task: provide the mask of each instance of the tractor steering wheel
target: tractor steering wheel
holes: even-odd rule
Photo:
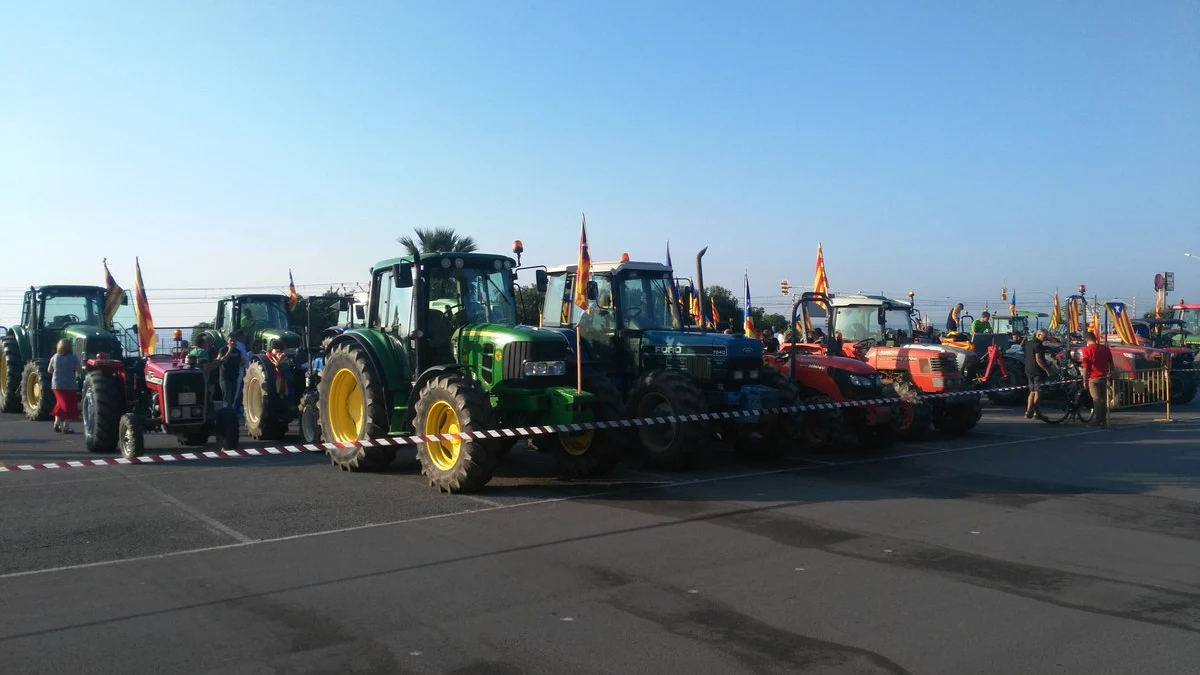
[[[639,306],[632,306],[624,308],[625,317],[631,319],[639,317],[643,314],[643,308]]]

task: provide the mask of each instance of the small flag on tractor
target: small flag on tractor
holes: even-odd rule
[[[1052,313],[1050,321],[1050,329],[1052,332],[1056,332],[1061,328],[1062,324],[1060,302],[1058,289],[1057,287],[1053,297]]]
[[[153,354],[157,338],[142,277],[139,260],[135,257],[135,308],[139,343],[142,353],[148,356]]]
[[[752,337],[756,336],[756,332],[753,317],[753,311],[751,303],[751,294],[748,279],[748,272],[744,273],[745,297],[745,308],[744,329],[745,333],[748,337]]]
[[[1128,314],[1128,307],[1122,302],[1107,302],[1106,305],[1109,315],[1113,321],[1113,325],[1119,337],[1125,345],[1136,346],[1138,345],[1137,337]]]
[[[116,282],[108,268],[106,258],[103,263],[105,271],[105,284],[106,288],[104,312],[105,327],[111,328],[115,314],[119,308],[123,297],[124,291]]]
[[[666,266],[672,270],[672,278],[668,280],[667,287],[667,292],[668,310],[671,314],[673,326],[677,327],[680,325],[679,320],[679,313],[678,302],[680,295],[680,290],[678,284],[674,281],[673,267],[668,239],[666,247],[666,257],[665,262]]]
[[[581,230],[573,302],[585,312],[588,311],[587,287],[590,275],[591,257],[586,232],[586,217],[584,214],[581,224]]]
[[[828,294],[828,282],[823,255],[822,244],[819,242],[818,247],[814,280],[814,293]],[[825,304],[819,303],[823,308]]]
[[[294,311],[300,299],[300,297],[296,290],[291,270],[289,268],[289,292],[288,305],[289,311]]]
[[[1090,319],[1088,325],[1088,331],[1089,331],[1100,337],[1100,311],[1094,311]]]
[[[715,327],[720,321],[720,315],[718,311],[715,303],[715,299],[710,296],[710,306],[712,317],[712,325],[715,329]]]
[[[1015,316],[1017,311],[1017,293],[1014,287],[1011,297],[1009,308],[1009,312],[1011,316]]]

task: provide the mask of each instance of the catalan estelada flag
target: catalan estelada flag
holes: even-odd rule
[[[1053,298],[1052,312],[1050,322],[1050,329],[1052,332],[1056,332],[1061,328],[1062,324],[1060,302],[1058,289],[1056,289]]]
[[[591,257],[586,232],[586,216],[582,215],[581,230],[573,302],[586,313],[588,309],[587,286],[590,275]]]
[[[135,257],[135,307],[139,344],[143,353],[148,356],[153,353],[157,340],[156,334],[142,277],[139,260]]]
[[[712,315],[711,324],[715,327],[720,321],[720,315],[715,304],[715,299],[710,296],[710,307]]]
[[[756,332],[753,317],[753,311],[751,303],[751,294],[748,279],[748,271],[744,275],[745,297],[745,307],[744,330],[746,335],[750,337],[756,336]]]
[[[289,269],[289,294],[288,305],[289,311],[294,311],[300,299],[300,297],[295,287],[291,269]]]
[[[1107,302],[1106,305],[1109,315],[1112,320],[1115,330],[1122,341],[1125,345],[1138,346],[1137,337],[1132,325],[1127,306],[1122,302]]]
[[[819,242],[818,247],[814,280],[814,293],[828,294],[828,283],[823,255],[822,244]],[[820,303],[823,308],[825,303]]]
[[[120,306],[123,297],[124,291],[116,282],[108,268],[106,260],[104,261],[106,294],[105,295],[104,318],[105,326],[111,329],[114,316]]]

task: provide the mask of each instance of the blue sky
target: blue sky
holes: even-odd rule
[[[100,283],[104,256],[121,284],[133,287],[133,257],[139,255],[158,324],[187,323],[213,314],[210,287],[286,287],[289,266],[302,286],[361,281],[372,263],[399,250],[393,239],[417,226],[452,226],[499,252],[521,237],[528,263],[557,264],[575,257],[580,212],[587,212],[593,257],[661,259],[668,237],[677,266],[690,275],[695,252],[707,244],[706,280],[738,289],[748,267],[756,304],[779,304],[779,280],[811,284],[816,245],[822,240],[832,290],[902,293],[911,287],[932,316],[960,298],[975,312],[985,299],[997,307],[1001,285],[1017,289],[1023,306],[1048,301],[1036,292],[1088,283],[1089,291],[1151,303],[1154,272],[1176,270],[1180,295],[1200,297],[1200,264],[1181,255],[1200,251],[1200,8],[1197,2],[797,2],[715,3],[657,0],[650,2],[224,2],[8,3],[0,23],[0,173],[0,324],[14,321],[20,287],[46,283]]]

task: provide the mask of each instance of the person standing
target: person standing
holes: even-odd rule
[[[958,332],[960,329],[960,319],[961,313],[965,308],[964,303],[957,303],[950,311],[946,323],[946,332]]]
[[[69,422],[79,419],[77,374],[81,369],[81,364],[78,358],[73,352],[70,340],[65,338],[58,341],[55,355],[51,357],[47,370],[51,377],[51,387],[56,400],[51,413],[54,417],[54,432],[73,433]]]
[[[241,373],[242,355],[237,340],[232,334],[227,337],[226,344],[219,354],[216,361],[219,365],[220,379],[222,398],[226,407],[233,408],[236,402],[239,378]]]
[[[1088,392],[1093,402],[1094,418],[1091,425],[1103,427],[1107,425],[1108,404],[1107,397],[1107,380],[1113,364],[1111,349],[1106,345],[1099,343],[1097,334],[1089,330],[1086,334],[1086,345],[1081,351],[1081,368]]]
[[[1036,416],[1035,411],[1041,386],[1045,383],[1051,373],[1051,369],[1045,358],[1045,351],[1044,340],[1047,332],[1043,329],[1039,328],[1031,339],[1027,340],[1024,347],[1025,351],[1025,370],[1028,381],[1029,392],[1025,415],[1026,419],[1032,419]]]

